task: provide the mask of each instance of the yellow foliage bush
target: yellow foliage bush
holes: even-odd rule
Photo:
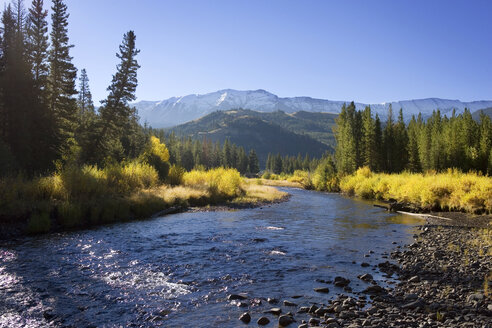
[[[183,179],[184,185],[189,186],[200,186],[205,188],[213,195],[225,197],[229,198],[240,195],[243,191],[241,188],[242,179],[239,172],[234,169],[217,168],[206,171],[193,170],[184,174]]]
[[[361,168],[355,174],[341,178],[340,187],[343,192],[365,198],[392,199],[402,202],[409,202],[426,209],[439,209],[455,211],[464,211],[472,213],[492,212],[492,178],[474,173],[465,173],[451,169],[444,173],[429,172],[422,174],[405,172],[398,174],[373,173],[367,168]]]

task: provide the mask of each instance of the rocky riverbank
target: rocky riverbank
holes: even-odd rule
[[[287,300],[261,313],[248,312],[242,315],[240,320],[246,323],[258,320],[257,324],[268,322],[278,322],[279,326],[318,327],[353,327],[477,327],[488,328],[492,327],[492,234],[489,217],[464,226],[463,220],[458,220],[459,224],[453,224],[455,220],[451,216],[451,220],[429,221],[426,225],[419,227],[420,232],[414,235],[415,242],[403,248],[398,248],[390,254],[393,261],[380,262],[375,268],[365,263],[360,264],[369,271],[358,278],[368,285],[362,292],[351,292],[351,282],[339,276],[332,281],[323,281],[344,292],[333,299],[327,300],[326,304],[295,304]],[[399,276],[398,283],[392,286],[386,281],[374,281],[370,270],[382,271],[385,277]],[[247,305],[246,296],[232,296],[233,301],[243,306]],[[328,292],[330,288],[325,288],[317,292]],[[266,300],[274,304],[276,300]]]

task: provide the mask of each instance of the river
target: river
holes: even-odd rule
[[[269,297],[301,304],[321,303],[344,290],[319,281],[341,276],[351,279],[350,287],[357,291],[363,290],[367,284],[357,279],[357,275],[368,272],[383,284],[392,282],[380,274],[372,265],[384,261],[393,248],[411,241],[414,226],[421,221],[411,217],[388,213],[365,202],[330,193],[322,193],[297,189],[283,189],[293,195],[288,202],[258,208],[232,211],[204,212],[187,212],[149,220],[118,224],[81,231],[22,238],[0,244],[0,327],[202,327],[239,327],[244,326],[238,319],[239,315],[248,310],[256,320],[264,310],[272,306],[264,300]],[[225,298],[232,293],[247,293],[249,307],[239,307]],[[314,287],[329,287],[330,294],[320,294],[313,291]],[[362,268],[361,262],[368,262],[372,267]],[[272,322],[266,327],[274,327],[275,319],[271,316]],[[295,312],[295,307],[285,309]]]

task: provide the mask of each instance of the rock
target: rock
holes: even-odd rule
[[[284,306],[296,306],[298,305],[294,303],[287,300],[284,300],[283,302]]]
[[[271,304],[277,304],[278,302],[278,300],[274,298],[267,298],[267,302]]]
[[[334,285],[337,287],[343,287],[347,286],[350,282],[350,280],[339,276],[336,276],[334,280]]]
[[[412,309],[421,308],[425,306],[425,302],[419,299],[417,300],[412,302],[404,305],[403,304],[402,309]]]
[[[294,322],[294,320],[291,316],[283,315],[279,317],[278,322],[280,326],[285,327],[289,325]]]
[[[320,287],[318,288],[314,288],[314,291],[320,293],[329,293],[329,288],[327,287]]]
[[[334,322],[328,324],[324,327],[327,328],[338,328],[340,327],[338,323]]]
[[[362,262],[361,265],[361,267],[369,267],[370,265],[370,264],[366,262]]]
[[[310,310],[309,309],[308,307],[300,307],[300,310],[299,308],[298,313],[306,313]]]
[[[309,325],[311,326],[315,326],[319,325],[320,321],[314,318],[311,318],[308,322]]]
[[[373,276],[370,274],[367,273],[359,276],[358,277],[358,278],[364,281],[369,282],[367,281],[371,281],[373,280]]]
[[[373,286],[368,286],[365,290],[361,291],[364,293],[373,294],[377,294],[381,293],[385,291],[381,286],[377,285],[371,285]]]
[[[416,283],[420,282],[420,280],[419,276],[414,276],[412,277],[407,281],[411,283]]]
[[[227,299],[230,300],[244,300],[248,298],[246,295],[242,294],[230,294]]]
[[[301,295],[293,295],[295,296],[291,296],[291,298],[296,299],[304,297]]]
[[[260,325],[266,325],[271,322],[270,321],[267,317],[266,317],[261,317],[257,320],[257,324]]]
[[[245,323],[247,324],[251,321],[251,317],[249,313],[245,312],[247,313],[243,313],[239,318],[239,320],[240,320]]]
[[[308,324],[304,324],[306,323],[299,325],[298,328],[308,328]]]
[[[467,298],[467,302],[470,303],[479,303],[483,301],[484,299],[484,295],[480,293],[476,293],[469,295]]]
[[[317,306],[313,304],[309,309],[308,313],[309,312],[310,313],[315,313],[315,312],[318,308]]]
[[[276,315],[280,315],[282,311],[280,308],[272,308],[268,310],[263,313],[270,313]]]
[[[327,308],[320,308],[318,309],[314,312],[316,315],[322,317],[320,316],[324,316],[324,314],[329,312],[329,309]]]

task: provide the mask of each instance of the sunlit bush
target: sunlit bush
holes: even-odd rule
[[[159,178],[163,181],[167,176],[169,172],[170,167],[169,162],[169,152],[165,144],[160,141],[156,136],[151,136],[148,144],[143,154],[141,155],[140,160],[145,163],[149,164],[154,167],[157,171]]]
[[[234,169],[217,168],[206,171],[193,170],[184,174],[183,179],[184,184],[188,186],[201,186],[205,188],[213,195],[230,198],[238,195],[242,193],[241,184],[242,180],[238,171]]]
[[[173,185],[179,185],[182,183],[184,174],[185,174],[186,170],[182,167],[178,165],[172,165],[169,171],[169,174],[166,180],[168,184]]]
[[[372,173],[365,168],[358,170],[355,174],[341,178],[340,187],[343,192],[365,198],[392,199],[402,202],[407,202],[415,204],[424,209],[438,209],[456,211],[464,211],[473,213],[492,212],[492,178],[474,173],[463,173],[457,170],[449,170],[444,173],[429,172],[422,174],[404,172],[399,174],[380,174]]]

